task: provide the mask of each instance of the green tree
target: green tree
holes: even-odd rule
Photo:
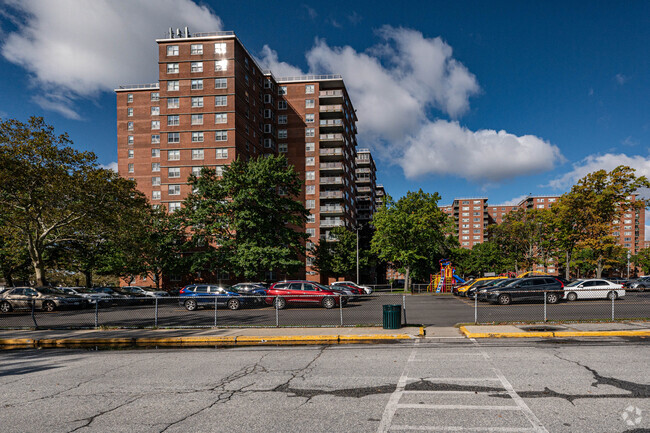
[[[498,274],[505,272],[511,269],[510,264],[506,256],[503,255],[498,245],[495,242],[487,241],[473,247],[469,255],[469,268],[471,273],[480,276],[488,272],[494,272]]]
[[[644,275],[648,275],[650,272],[650,248],[646,248],[639,250],[635,256],[631,258],[631,262],[642,268],[642,270]]]
[[[396,202],[388,195],[385,203],[375,214],[373,218],[373,224],[376,230],[371,243],[372,251],[379,257],[405,270],[405,290],[409,290],[409,281],[411,277],[411,271],[422,264],[428,262],[429,272],[434,271],[430,264],[432,256],[442,256],[447,246],[445,232],[448,222],[446,215],[438,208],[437,203],[440,198],[437,193],[429,194],[420,190],[416,192],[408,192],[406,196],[401,198]]]

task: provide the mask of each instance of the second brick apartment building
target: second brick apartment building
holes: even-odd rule
[[[357,155],[356,126],[357,117],[341,75],[313,75],[277,78],[269,71],[263,71],[233,32],[190,33],[170,30],[167,38],[155,40],[158,46],[158,83],[120,86],[117,90],[117,129],[118,171],[122,176],[133,179],[154,206],[163,206],[171,213],[180,208],[183,200],[191,191],[186,178],[206,166],[220,171],[237,158],[247,159],[265,155],[285,154],[305,182],[301,199],[311,212],[305,228],[310,237],[306,249],[319,240],[329,238],[331,228],[339,226],[357,227],[359,210],[364,221],[372,217],[377,198],[375,191],[375,167],[368,150]],[[318,281],[322,278],[311,266],[311,259],[307,256],[305,270],[299,276]],[[361,200],[357,201],[357,188],[361,189]],[[272,280],[279,276],[269,275]]]

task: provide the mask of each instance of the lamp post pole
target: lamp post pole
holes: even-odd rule
[[[627,278],[629,281],[630,271],[630,262],[631,254],[629,250],[627,252]]]
[[[357,224],[356,231],[356,280],[356,284],[359,285],[359,228],[360,228]]]

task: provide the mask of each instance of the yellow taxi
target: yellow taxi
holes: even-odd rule
[[[466,296],[468,290],[472,287],[483,282],[491,280],[499,279],[503,279],[505,277],[496,276],[494,277],[486,277],[474,279],[459,287],[455,288],[453,294],[460,296]]]

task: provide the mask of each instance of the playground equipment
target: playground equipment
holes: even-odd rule
[[[439,274],[433,275],[430,276],[430,283],[426,290],[433,293],[434,289],[436,293],[447,292],[451,292],[454,286],[465,283],[465,280],[456,275],[455,271],[449,259],[441,259],[440,264],[441,270]]]

